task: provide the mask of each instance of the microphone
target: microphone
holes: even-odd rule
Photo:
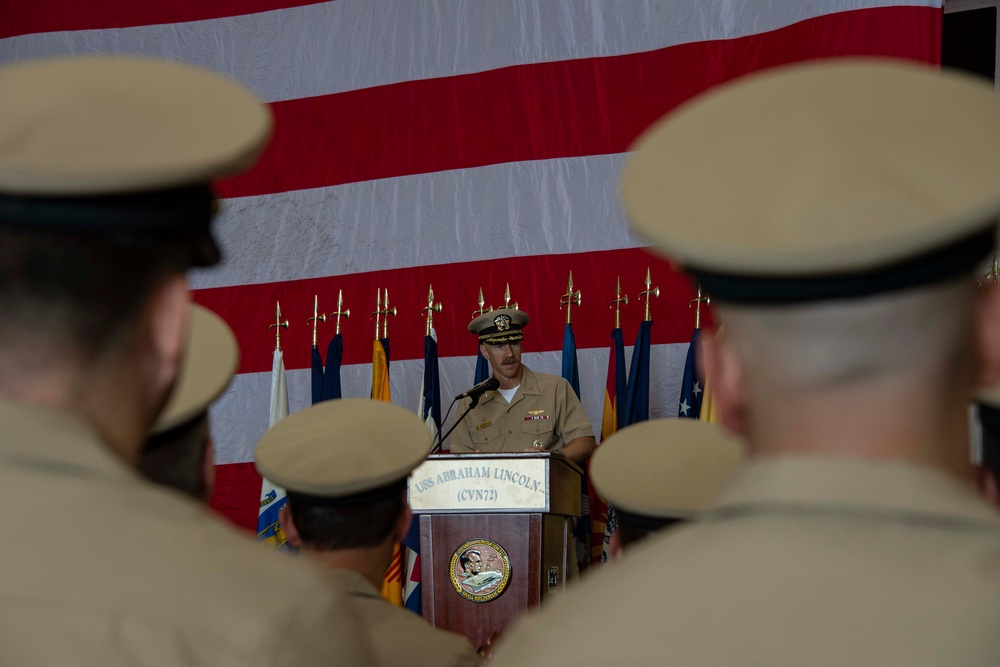
[[[476,385],[460,395],[456,396],[455,400],[459,400],[467,397],[476,398],[490,390],[494,390],[499,389],[500,383],[495,377],[491,377],[486,380]]]

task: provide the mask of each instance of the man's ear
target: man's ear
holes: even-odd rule
[[[981,386],[990,386],[1000,382],[1000,286],[994,285],[988,285],[978,290],[976,305],[976,329],[977,355],[979,362],[979,375],[977,380]]]
[[[702,351],[705,375],[710,381],[713,395],[713,410],[719,414],[718,422],[728,430],[740,435],[746,435],[746,398],[743,368],[736,351],[721,328],[717,334],[702,336]]]
[[[487,352],[486,345],[485,343],[481,343],[479,347],[480,353],[485,360],[489,361],[489,357]]]
[[[186,278],[181,274],[165,277],[152,293],[146,312],[145,338],[153,352],[147,380],[155,391],[167,391],[176,379],[189,335],[191,312],[190,300]]]
[[[291,513],[290,508],[287,503],[279,510],[279,523],[288,543],[295,548],[301,548],[302,544],[301,538],[298,532]]]

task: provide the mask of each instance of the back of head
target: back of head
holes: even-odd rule
[[[192,309],[191,329],[178,377],[167,403],[153,427],[140,455],[139,468],[152,481],[174,488],[194,498],[207,501],[214,486],[214,466],[208,410],[210,405],[228,386],[238,367],[239,351],[235,335],[221,318],[202,306],[194,305]]]
[[[8,356],[5,392],[16,391],[17,379],[35,373],[43,365],[86,365],[124,348],[153,292],[166,276],[180,276],[191,265],[212,265],[220,258],[208,227],[217,207],[209,181],[242,170],[259,153],[270,132],[270,114],[246,89],[218,75],[184,64],[125,57],[84,57],[33,61],[0,69],[5,101],[0,121],[0,225],[0,304],[6,315],[0,326],[0,347]]]
[[[927,440],[960,427],[959,417],[974,387],[977,302],[973,272],[995,245],[995,218],[1000,209],[1000,100],[988,84],[968,76],[895,61],[841,59],[779,68],[721,86],[681,107],[644,133],[624,170],[621,195],[633,227],[691,272],[713,299],[726,326],[726,340],[707,344],[708,365],[720,371],[720,404],[729,424],[748,433],[756,449],[762,432],[782,447],[853,434],[829,432],[850,412],[874,434],[909,434],[927,417]],[[941,125],[941,117],[962,116],[963,123]]]
[[[303,545],[318,551],[333,551],[375,547],[384,544],[396,528],[406,508],[405,496],[407,476],[429,454],[432,436],[422,420],[410,411],[384,402],[359,399],[340,399],[316,404],[284,419],[267,432],[258,443],[256,450],[256,467],[264,477],[286,489],[295,529]]]
[[[627,546],[644,538],[650,533],[696,517],[708,507],[745,460],[746,452],[743,444],[716,425],[691,419],[671,418],[645,421],[627,427],[613,434],[597,450],[590,464],[589,472],[595,490],[617,510],[621,546]]]

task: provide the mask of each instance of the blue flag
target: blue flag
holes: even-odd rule
[[[425,352],[422,391],[420,406],[420,414],[435,437],[440,430],[441,424],[441,400],[437,342],[434,335],[425,336]]]
[[[615,328],[612,332],[612,344],[614,351],[614,377],[615,381],[614,388],[615,424],[615,428],[609,434],[625,426],[627,394],[627,377],[625,367],[624,341],[622,328]],[[606,437],[602,427],[602,441]],[[608,386],[610,387],[610,380]]]
[[[591,526],[589,481],[585,469],[581,479],[581,517],[577,520],[574,532],[576,540],[578,566],[581,570],[586,569],[590,561],[590,540]],[[580,381],[575,338],[571,324],[567,323],[565,327],[562,354],[562,377],[568,381],[578,398],[580,397]]]
[[[328,346],[326,364],[322,387],[321,400],[339,399],[342,397],[341,380],[341,367],[343,355],[343,346],[342,335],[338,333],[331,340]]]
[[[322,392],[324,380],[324,372],[322,359],[317,348],[313,347],[311,351],[311,391],[312,405],[322,400]]]
[[[432,329],[431,335],[425,336],[425,352],[422,391],[418,411],[432,434],[432,441],[436,439],[440,430],[441,420],[441,406],[438,355],[436,335]],[[414,515],[408,534],[403,542],[405,549],[405,570],[403,584],[403,596],[404,606],[418,614],[422,613],[421,595],[420,544],[419,517]]]
[[[567,323],[565,326],[562,354],[562,377],[568,381],[579,399],[580,396],[580,382],[575,339],[571,324]]]
[[[701,330],[697,327],[693,332],[685,363],[683,375],[678,413],[678,417],[699,419],[704,392],[696,368],[697,351],[700,344]]]
[[[640,326],[632,356],[627,385],[626,405],[624,422],[625,426],[647,420],[649,416],[650,345],[650,336],[652,321],[643,321]]]
[[[419,527],[420,517],[415,515],[412,519],[409,530],[403,542],[406,552],[405,574],[403,584],[403,594],[404,606],[418,615],[422,615],[421,588],[420,535]]]
[[[312,404],[331,399],[338,399],[342,397],[341,386],[341,368],[343,347],[342,336],[338,332],[328,345],[326,367],[324,372],[323,362],[318,350],[314,347],[312,351],[311,364]]]

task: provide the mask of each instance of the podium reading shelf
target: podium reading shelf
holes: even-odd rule
[[[412,473],[407,491],[412,512],[420,515],[422,604],[424,617],[436,626],[467,636],[475,646],[482,646],[496,632],[504,629],[517,615],[565,588],[568,569],[576,570],[572,519],[581,515],[580,468],[558,452],[498,454],[434,455]]]

